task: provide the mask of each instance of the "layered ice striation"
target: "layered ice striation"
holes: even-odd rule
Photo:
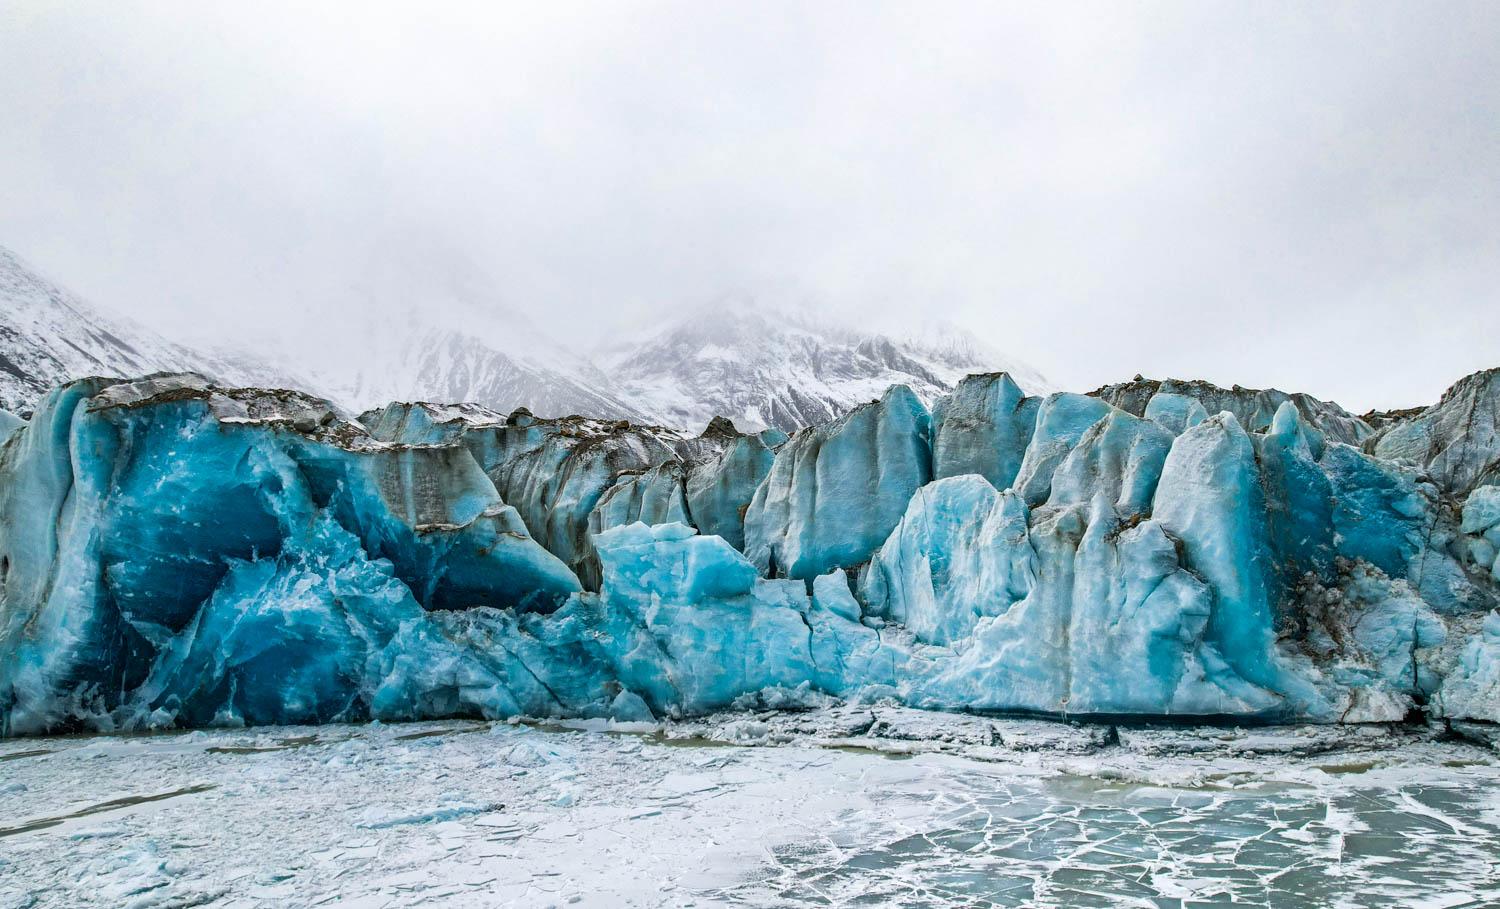
[[[697,436],[619,421],[498,414],[474,405],[393,404],[352,420],[299,393],[217,388],[194,376],[82,380],[54,390],[29,421],[0,420],[0,730],[13,735],[59,730],[526,715],[648,719],[730,708],[889,698],[922,708],[1098,716],[1231,717],[1256,720],[1399,721],[1418,708],[1443,718],[1500,721],[1499,485],[1491,483],[1495,399],[1485,374],[1465,380],[1430,410],[1360,418],[1306,396],[1143,379],[1087,395],[1027,396],[1003,373],[968,377],[930,411],[906,388],[797,434],[741,432],[720,418]]]

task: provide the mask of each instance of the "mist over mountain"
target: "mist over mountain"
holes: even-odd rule
[[[949,390],[966,374],[1008,370],[1031,394],[1051,390],[1051,385],[1033,368],[1014,357],[990,349],[970,333],[949,324],[916,320],[896,331],[863,330],[828,319],[813,319],[795,312],[742,299],[686,311],[599,351],[600,362],[627,399],[638,402],[671,425],[697,429],[717,414],[728,417],[743,428],[776,428],[787,431],[829,420],[859,404],[876,399],[891,385],[906,384],[926,403]]]
[[[745,296],[680,310],[600,346],[551,336],[503,297],[493,280],[461,261],[443,260],[422,271],[390,258],[374,261],[349,294],[363,316],[343,323],[286,326],[287,342],[248,351],[233,347],[231,337],[204,344],[184,344],[87,302],[0,247],[0,295],[7,307],[0,331],[0,399],[3,408],[28,413],[48,387],[89,375],[136,376],[159,371],[195,371],[223,384],[298,388],[323,396],[355,412],[396,401],[473,402],[505,414],[521,406],[546,417],[576,414],[699,430],[718,414],[745,428],[796,429],[831,419],[904,383],[928,403],[971,373],[1007,370],[1031,393],[1052,388],[1036,370],[953,325],[919,319],[879,331],[807,315]]]
[[[197,372],[223,384],[274,387],[306,386],[307,381],[251,354],[225,349],[200,349],[179,344],[123,316],[102,311],[44,275],[12,251],[0,245],[0,409],[27,414],[47,390],[66,381],[87,376],[135,376],[164,371]]]

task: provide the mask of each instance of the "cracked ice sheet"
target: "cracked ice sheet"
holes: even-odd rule
[[[0,743],[0,906],[497,906],[875,905],[1270,906],[1480,906],[1500,903],[1500,770],[1493,751],[1401,732],[1127,732],[1116,743],[1094,727],[936,715],[881,707],[715,718],[660,730],[640,726],[610,731],[467,722],[221,731],[151,736],[32,739]],[[1218,752],[1168,753],[1183,736],[1222,743]],[[1284,752],[1262,746],[1290,735],[1296,747]],[[1309,755],[1307,738],[1328,743]]]

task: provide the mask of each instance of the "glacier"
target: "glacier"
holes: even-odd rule
[[[1347,723],[1430,719],[1500,723],[1500,500],[1494,371],[1469,377],[1424,412],[1358,416],[1305,395],[1140,379],[1092,393],[1029,396],[1005,373],[968,376],[930,408],[902,385],[834,420],[795,432],[744,432],[720,417],[696,435],[623,421],[497,413],[473,404],[394,403],[354,417],[300,392],[223,388],[191,374],[75,381],[51,390],[27,421],[0,412],[0,734],[513,716],[655,720],[726,710],[890,701],[916,708],[1075,717]]]

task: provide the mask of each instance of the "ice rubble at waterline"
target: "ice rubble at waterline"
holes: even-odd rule
[[[1494,608],[1500,525],[1493,422],[1471,416],[1500,399],[1490,373],[1470,377],[1430,410],[1378,426],[1306,396],[1139,381],[1096,393],[1028,398],[1003,374],[969,377],[930,412],[903,387],[834,421],[795,434],[743,434],[719,420],[698,437],[616,421],[495,414],[470,405],[395,404],[352,420],[296,392],[216,389],[193,377],[79,381],[58,389],[0,446],[0,729],[11,735],[66,730],[522,715],[647,719],[759,704],[786,707],[823,696],[953,710],[1333,721],[1398,721],[1420,707],[1439,717],[1500,721],[1500,618]],[[1376,456],[1399,443],[1403,459]]]

